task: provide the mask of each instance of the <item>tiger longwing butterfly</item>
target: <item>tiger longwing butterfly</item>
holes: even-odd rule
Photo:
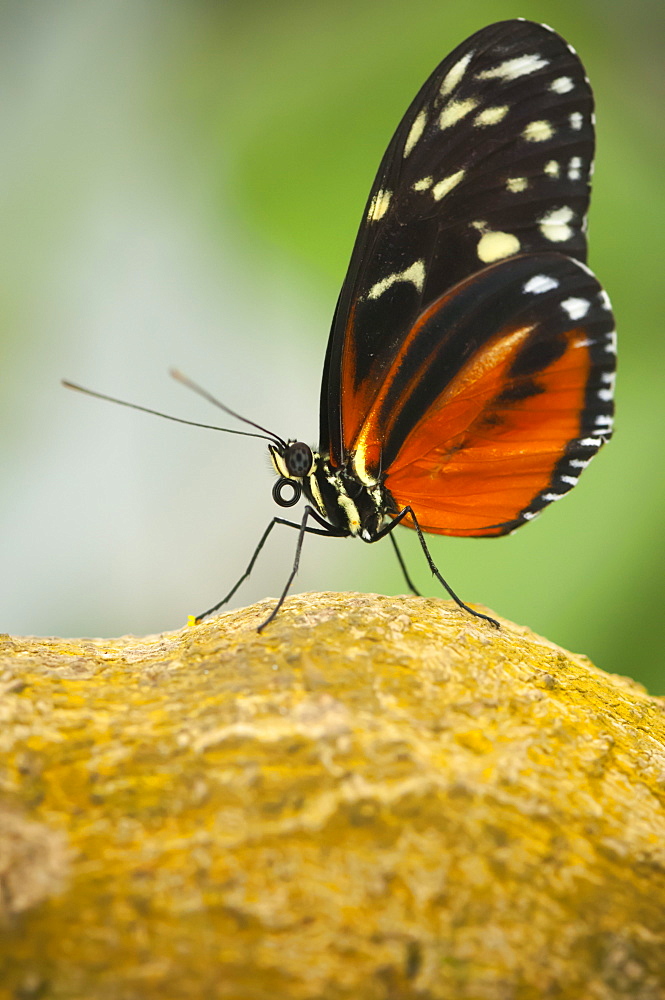
[[[499,624],[464,604],[440,575],[422,533],[480,537],[506,535],[566,494],[612,431],[615,346],[614,322],[608,297],[586,265],[586,224],[594,150],[593,96],[582,64],[574,49],[548,26],[517,19],[495,23],[470,36],[435,69],[404,115],[383,158],[369,196],[332,324],[321,387],[319,449],[270,434],[269,452],[278,477],[272,496],[283,507],[293,506],[304,492],[308,502],[299,523],[275,516],[264,533],[245,573],[226,597],[197,620],[225,605],[248,575],[275,523],[299,529],[294,565],[277,605],[260,629],[276,617],[297,571],[305,533],[359,537],[370,544],[389,534],[410,589],[414,590],[392,532],[399,523],[415,529],[431,570],[457,603],[475,616]]]
[[[275,518],[300,529],[294,568],[269,622],[279,610],[296,572],[304,534],[308,531],[377,541],[401,523],[416,529],[431,568],[458,603],[464,606],[437,572],[422,532],[461,536],[499,536],[509,533],[567,493],[612,431],[615,337],[610,300],[586,265],[586,224],[594,150],[593,94],[575,50],[549,27],[518,19],[492,24],[469,37],[436,68],[407,110],[382,160],[367,203],[332,324],[322,379],[319,451],[300,441],[277,442],[269,448],[279,478],[272,494],[284,507],[296,502],[302,490],[309,502],[299,524]]]

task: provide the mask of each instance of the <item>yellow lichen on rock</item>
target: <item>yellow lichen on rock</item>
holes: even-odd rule
[[[662,999],[665,995],[665,704],[626,679],[606,675],[586,661],[509,622],[499,632],[442,601],[326,593],[292,598],[270,628],[257,635],[268,602],[163,636],[109,640],[0,639],[0,1000],[60,998],[106,1000],[265,1000],[431,1000]]]

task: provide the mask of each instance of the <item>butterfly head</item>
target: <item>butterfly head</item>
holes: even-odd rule
[[[394,503],[380,481],[368,483],[360,479],[351,459],[344,467],[336,467],[326,453],[315,451],[303,442],[291,440],[284,444],[269,444],[270,457],[278,477],[272,491],[274,502],[283,507],[293,507],[303,494],[316,511],[332,525],[338,535],[357,535],[367,542],[375,540],[387,515],[396,513]]]
[[[317,462],[317,457],[309,446],[301,441],[291,440],[283,444],[269,444],[269,452],[272,463],[279,478],[273,488],[273,497],[278,506],[289,507],[295,505],[300,498],[303,487],[303,480],[312,475],[315,470]]]

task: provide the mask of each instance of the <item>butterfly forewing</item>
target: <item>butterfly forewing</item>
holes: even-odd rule
[[[418,317],[445,292],[480,269],[517,254],[558,251],[583,261],[586,255],[585,225],[593,151],[592,95],[578,56],[557,34],[544,26],[522,21],[508,21],[489,26],[468,39],[440,64],[420,91],[401,122],[382,161],[366,207],[332,327],[324,375],[321,403],[321,446],[338,466],[344,462],[386,375]]]

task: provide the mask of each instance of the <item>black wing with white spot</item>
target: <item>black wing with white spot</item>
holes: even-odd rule
[[[582,63],[572,48],[550,28],[520,19],[490,25],[469,38],[441,63],[421,89],[399,125],[383,159],[369,197],[335,315],[329,341],[322,386],[320,444],[336,465],[343,463],[385,375],[418,316],[450,288],[485,267],[515,255],[554,251],[586,261],[585,233],[594,145],[593,98]]]

